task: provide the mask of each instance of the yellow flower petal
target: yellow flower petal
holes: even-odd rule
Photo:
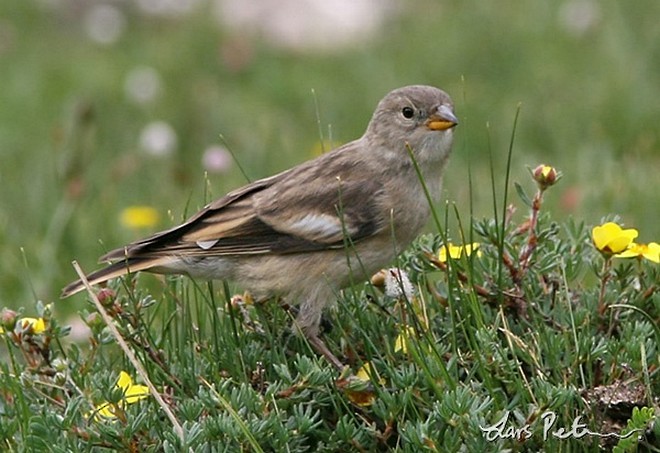
[[[123,371],[121,371],[119,378],[117,382],[116,386],[120,388],[125,392],[132,386],[132,380],[130,376],[127,372]]]
[[[142,399],[146,398],[149,394],[149,390],[147,386],[139,385],[132,385],[125,391],[124,400],[126,404],[132,404]]]
[[[24,330],[31,329],[34,334],[38,334],[43,333],[46,329],[45,323],[43,318],[38,318],[24,317],[19,322]]]
[[[479,248],[480,244],[475,242],[476,243],[469,244],[463,245],[465,246],[454,245],[450,243],[440,248],[438,256],[438,260],[443,263],[447,261],[448,256],[455,260],[459,259],[464,251],[466,256],[470,256],[473,251]],[[477,256],[481,256],[481,252],[477,252]]]
[[[365,382],[370,380],[370,374],[372,373],[371,366],[370,362],[365,362],[364,364],[358,371],[355,375],[356,378]]]
[[[127,404],[132,404],[140,400],[145,398],[149,395],[149,391],[148,387],[141,385],[134,385],[132,380],[129,374],[124,371],[122,371],[116,385],[119,388],[123,389],[124,396],[122,401]]]
[[[114,407],[110,404],[106,402],[96,406],[96,411],[93,413],[98,417],[111,418],[115,418],[116,416],[115,412],[114,411]]]
[[[438,258],[440,262],[447,262],[448,256],[454,259],[459,259],[461,254],[462,248],[461,246],[457,246],[452,244],[451,242],[446,245],[441,247],[439,251],[439,255]]]
[[[407,326],[406,328],[401,330],[395,341],[394,352],[402,351],[404,354],[408,354],[408,342],[415,334],[415,329],[411,326]]]
[[[654,242],[650,242],[652,243],[647,244],[647,248],[643,255],[646,259],[650,260],[656,263],[660,263],[660,244]]]
[[[402,351],[407,354],[407,350],[406,339],[402,333],[401,334],[400,332],[395,341],[394,350],[395,352]]]
[[[592,229],[592,236],[594,244],[599,251],[612,254],[620,253],[627,249],[632,242],[638,235],[638,231],[634,229],[622,229],[617,223],[609,222],[599,226],[597,226]]]
[[[135,403],[140,400],[146,398],[149,394],[148,387],[141,385],[134,385],[132,379],[128,373],[122,370],[115,386],[123,390],[123,396],[118,405],[123,410],[126,405]],[[95,414],[97,419],[101,417],[108,418],[116,418],[115,411],[116,407],[108,402],[105,402],[96,406]]]
[[[621,229],[616,223],[609,222],[599,226],[597,226],[592,229],[592,235],[593,241],[597,249],[602,250],[606,247],[612,236],[617,234],[617,232]]]
[[[463,248],[466,254],[466,256],[471,256],[472,252],[478,249],[480,245],[480,244],[475,242],[475,243],[470,244],[466,244]],[[477,257],[481,256],[481,252],[477,251]]]
[[[612,239],[608,244],[607,247],[611,253],[619,253],[627,249],[632,242],[632,240],[635,238],[628,235],[622,235]]]
[[[120,223],[127,228],[134,229],[150,228],[157,225],[160,219],[159,212],[154,208],[147,206],[132,206],[124,209],[120,215]]]
[[[385,385],[385,379],[378,376],[378,373],[373,371],[370,362],[365,362],[364,364],[358,371],[355,375],[356,378],[365,382],[370,380],[370,376],[372,375],[377,378],[377,382],[381,385]]]
[[[624,251],[614,256],[621,258],[631,258],[635,257],[640,258],[645,258],[651,261],[656,263],[660,263],[660,244],[653,242],[647,244],[641,244],[633,243]]]

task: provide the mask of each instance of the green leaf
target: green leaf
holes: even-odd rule
[[[523,188],[519,183],[515,182],[514,181],[514,185],[518,194],[518,195],[522,201],[527,207],[531,208],[532,206],[532,202],[528,195],[525,192]]]

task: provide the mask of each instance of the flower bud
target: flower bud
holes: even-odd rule
[[[98,327],[104,326],[105,324],[101,316],[97,312],[93,312],[88,314],[84,320],[85,324],[91,329]]]
[[[544,190],[556,183],[560,176],[557,171],[554,167],[542,164],[536,167],[532,172],[533,179],[537,182],[540,190]]]
[[[113,303],[116,297],[115,292],[110,288],[104,287],[99,290],[97,294],[97,298],[102,305],[107,306]]]
[[[4,307],[0,313],[0,325],[8,330],[13,330],[16,322],[17,314],[15,311],[5,308]]]
[[[371,284],[377,288],[381,289],[381,290],[385,288],[385,279],[388,271],[386,269],[382,269],[376,273],[372,276],[370,280]]]

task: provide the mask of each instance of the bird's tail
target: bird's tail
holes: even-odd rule
[[[154,270],[164,265],[172,259],[165,257],[151,257],[147,258],[144,257],[140,258],[128,258],[109,265],[106,267],[90,273],[86,277],[90,285],[94,285],[131,273],[142,271]],[[82,281],[79,279],[65,286],[62,291],[61,298],[66,298],[83,290],[85,287]]]

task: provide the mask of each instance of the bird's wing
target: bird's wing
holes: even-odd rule
[[[377,233],[387,226],[387,215],[380,215],[382,188],[366,170],[357,172],[351,159],[347,159],[347,153],[339,153],[324,159],[323,165],[302,165],[278,175],[252,183],[208,205],[182,225],[113,251],[102,257],[103,261],[149,256],[154,257],[172,254],[195,256],[292,253],[344,247],[346,241],[356,242]]]
[[[207,218],[213,214],[224,210],[230,225],[232,217],[238,217],[236,211],[246,210],[244,199],[249,200],[250,196],[262,190],[284,175],[282,173],[277,175],[254,182],[240,188],[209,204],[202,209],[182,224],[111,251],[99,258],[99,262],[105,262],[124,259],[133,256],[156,252],[157,250],[175,246],[189,232],[199,229],[208,223]]]

